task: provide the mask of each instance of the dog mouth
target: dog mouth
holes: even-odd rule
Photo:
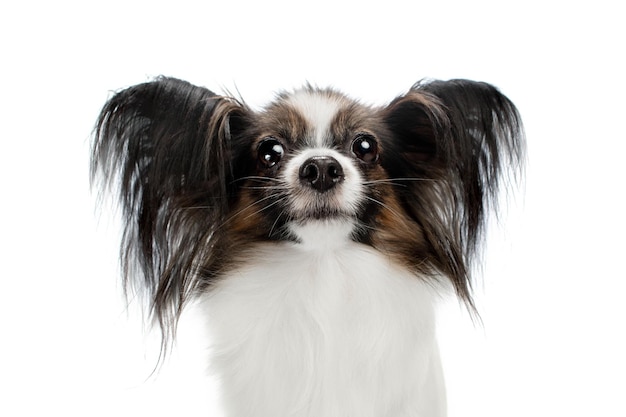
[[[288,196],[286,206],[293,224],[302,225],[309,223],[320,223],[340,221],[344,223],[355,223],[364,195],[364,191],[361,176],[357,169],[347,157],[331,150],[317,150],[302,153],[292,160],[285,171],[284,176]]]
[[[354,199],[350,197],[343,180],[337,181],[333,178],[319,179],[319,181],[325,183],[321,185],[300,179],[290,194],[289,202],[288,206],[292,219],[299,222],[305,222],[309,220],[344,219],[351,219],[356,218],[360,203],[360,199]]]
[[[336,207],[323,207],[321,208],[312,208],[303,210],[293,211],[291,218],[298,223],[304,223],[308,221],[327,220],[347,220],[356,218],[356,214]]]

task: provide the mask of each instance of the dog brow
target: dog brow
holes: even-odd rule
[[[294,107],[302,116],[306,121],[308,125],[309,135],[308,139],[314,147],[329,147],[333,144],[330,132],[331,125],[337,114],[343,106],[342,100],[338,97],[333,96],[327,92],[311,90],[299,90],[288,97],[288,103]]]

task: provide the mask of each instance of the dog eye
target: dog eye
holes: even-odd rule
[[[270,168],[274,166],[279,163],[282,158],[284,153],[284,149],[280,142],[276,139],[272,137],[266,138],[259,144],[257,154],[258,152],[258,158],[261,164],[267,168]]]
[[[378,147],[376,139],[372,135],[368,134],[360,134],[352,141],[352,151],[355,156],[361,160],[367,163],[372,163],[378,161]]]

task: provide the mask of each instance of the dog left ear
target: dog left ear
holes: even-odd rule
[[[521,120],[517,110],[510,100],[489,84],[465,80],[417,82],[406,95],[397,98],[382,110],[383,121],[394,137],[385,147],[385,153],[390,153],[389,158],[381,157],[381,163],[393,181],[405,185],[396,189],[409,215],[422,227],[430,248],[429,260],[434,268],[451,279],[459,295],[471,304],[469,275],[470,265],[480,243],[487,210],[497,202],[497,192],[502,179],[508,179],[506,174],[516,175],[521,168],[524,158],[524,138]]]
[[[458,188],[458,200],[462,205],[464,216],[463,220],[464,232],[470,252],[480,234],[486,210],[490,204],[495,204],[501,181],[519,177],[525,157],[525,143],[521,118],[514,104],[495,87],[486,83],[457,79],[448,81],[433,81],[414,85],[412,90],[436,97],[445,112],[446,127],[437,139],[437,145],[446,163],[446,168],[452,180]]]

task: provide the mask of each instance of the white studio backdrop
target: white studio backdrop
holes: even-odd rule
[[[623,266],[626,230],[624,101],[624,13],[616,1],[569,2],[437,1],[406,2],[148,2],[5,2],[0,8],[1,79],[0,104],[0,259],[2,263],[0,301],[0,416],[64,415],[69,416],[208,416],[214,406],[213,387],[204,377],[203,350],[194,341],[202,339],[191,322],[182,329],[180,346],[157,376],[149,377],[157,357],[155,337],[142,335],[141,318],[133,304],[128,311],[121,297],[117,265],[117,225],[108,206],[99,214],[88,184],[89,137],[100,108],[113,91],[163,74],[178,77],[214,90],[239,91],[249,104],[259,107],[273,98],[274,92],[310,83],[335,87],[367,103],[384,104],[422,78],[467,78],[494,83],[517,104],[525,123],[530,154],[524,191],[511,201],[501,225],[492,229],[478,299],[484,326],[474,326],[453,299],[442,306],[441,341],[447,375],[451,417],[492,416],[625,416],[626,368],[626,273]]]

